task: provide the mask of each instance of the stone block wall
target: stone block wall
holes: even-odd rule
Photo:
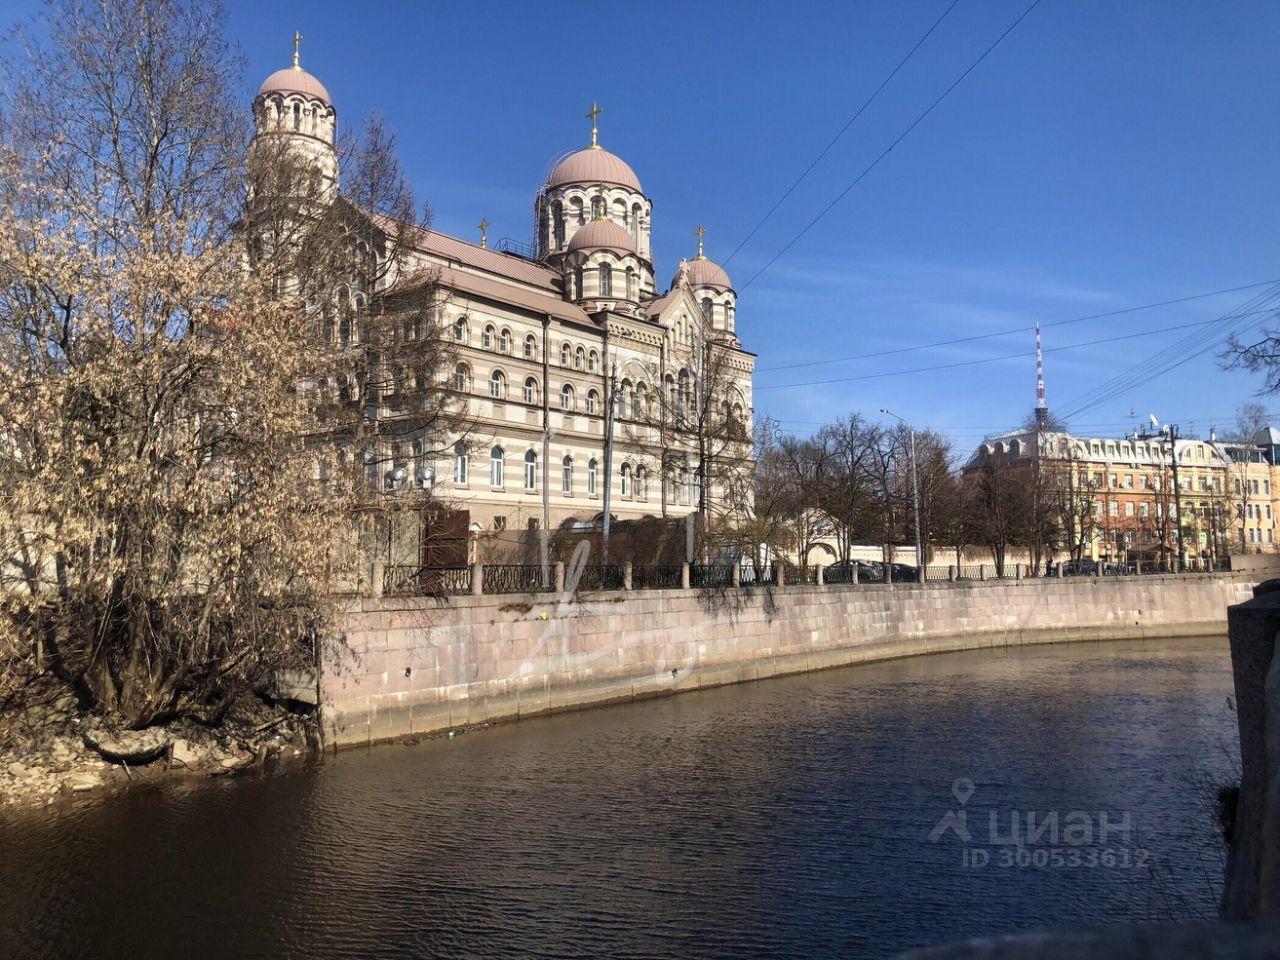
[[[615,592],[585,595],[579,602],[548,594],[448,598],[384,598],[353,601],[341,625],[342,640],[327,657],[322,678],[322,720],[327,746],[340,747],[567,709],[862,662],[942,651],[1036,643],[1224,633],[1227,606],[1249,598],[1256,575],[1189,575],[885,585],[794,586],[765,590]]]

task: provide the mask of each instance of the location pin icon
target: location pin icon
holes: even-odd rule
[[[968,778],[961,778],[954,781],[952,789],[954,795],[961,806],[965,805],[975,791],[975,786],[972,780]]]

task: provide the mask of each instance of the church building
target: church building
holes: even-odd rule
[[[504,242],[490,248],[482,221],[479,243],[431,230],[413,239],[415,265],[434,271],[446,293],[440,318],[459,354],[452,380],[468,404],[468,428],[457,438],[422,437],[393,452],[392,482],[434,491],[458,510],[466,511],[474,535],[534,530],[545,520],[553,530],[569,521],[599,522],[608,484],[611,516],[621,520],[651,516],[679,517],[698,510],[708,419],[737,445],[732,455],[749,474],[754,354],[743,349],[736,333],[737,296],[726,270],[703,254],[703,229],[697,228],[697,255],[680,261],[667,285],[659,285],[651,239],[653,202],[629,164],[599,144],[599,107],[592,105],[589,143],[556,161],[532,197],[535,239],[527,245]],[[268,76],[252,102],[257,135],[291,135],[335,192],[339,182],[336,108],[323,83],[301,67],[295,53],[295,63]],[[709,469],[708,499],[719,503],[728,495],[723,477]]]

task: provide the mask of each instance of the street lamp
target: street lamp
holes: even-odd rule
[[[903,418],[886,408],[880,408],[880,412],[890,416],[902,423],[908,429],[910,438],[910,457],[912,480],[915,544],[918,582],[924,582],[924,559],[921,536],[918,481],[916,456],[915,433],[914,428]]]

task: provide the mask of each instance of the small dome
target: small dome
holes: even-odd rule
[[[568,245],[568,252],[590,249],[609,249],[619,253],[636,254],[635,243],[628,231],[611,219],[596,219],[590,221],[575,232]]]
[[[274,72],[264,81],[258,92],[258,97],[272,93],[299,94],[321,100],[331,106],[332,101],[324,85],[314,76],[300,67],[287,67]]]
[[[549,177],[548,186],[552,188],[572,183],[606,183],[621,186],[639,193],[643,192],[638,178],[627,163],[615,155],[601,148],[588,147],[571,154],[555,166]]]
[[[690,287],[694,288],[706,286],[732,290],[732,285],[730,279],[725,270],[715,262],[705,257],[700,256],[692,260],[684,262],[681,266]],[[673,280],[671,286],[676,287],[680,274],[679,270]]]

